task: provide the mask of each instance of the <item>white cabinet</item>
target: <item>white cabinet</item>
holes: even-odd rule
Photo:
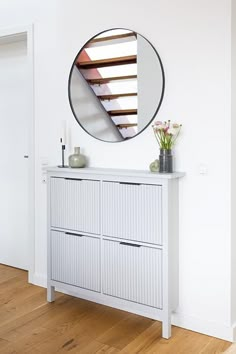
[[[73,179],[69,178],[61,178],[53,177],[50,179],[51,197],[51,227],[74,230],[96,234],[100,234],[100,185],[99,181],[89,180],[85,180],[77,178]]]
[[[51,277],[53,280],[66,283],[80,287],[96,291],[100,291],[100,240],[97,238],[89,237],[79,234],[73,234],[69,232],[65,232],[51,231]]]
[[[103,282],[102,287],[103,293],[157,308],[162,309],[162,250],[126,242],[121,242],[110,240],[104,240],[103,245],[104,249],[103,254],[104,259],[103,266]]]
[[[53,301],[55,287],[77,296],[103,304],[149,317],[163,322],[163,337],[169,338],[171,334],[171,311],[178,306],[178,189],[179,179],[184,173],[158,174],[141,171],[84,168],[80,169],[70,169],[48,168],[48,301]]]
[[[162,234],[161,230],[162,214],[162,187],[158,185],[151,185],[135,183],[117,182],[104,182],[102,198],[103,202],[102,207],[103,235],[139,241],[156,244],[162,244]]]

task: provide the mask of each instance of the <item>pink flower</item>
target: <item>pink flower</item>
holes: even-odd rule
[[[158,125],[162,125],[162,122],[161,121],[157,121],[153,123],[158,126]]]

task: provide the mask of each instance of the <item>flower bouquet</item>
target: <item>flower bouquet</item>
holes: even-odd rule
[[[179,135],[182,125],[176,123],[172,124],[170,120],[163,122],[159,121],[155,122],[152,126],[154,133],[156,139],[160,148],[159,163],[159,172],[164,173],[169,173],[173,172],[173,166],[172,149]]]

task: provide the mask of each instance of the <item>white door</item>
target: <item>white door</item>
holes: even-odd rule
[[[27,52],[27,41],[26,34],[21,36],[0,38],[0,162],[0,250],[0,263],[27,270],[29,269],[29,232],[28,228],[29,222],[29,161],[27,157],[29,149],[29,114],[30,110],[28,85]]]

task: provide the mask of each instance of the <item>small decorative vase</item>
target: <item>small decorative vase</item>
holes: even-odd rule
[[[159,170],[160,173],[172,173],[173,171],[173,161],[172,150],[160,149],[159,161],[160,165]]]
[[[152,162],[149,166],[150,171],[153,172],[158,172],[159,170],[159,160],[156,159],[156,160]]]
[[[70,155],[69,158],[69,166],[72,168],[81,168],[85,167],[86,163],[86,160],[84,155],[80,154],[80,147],[75,147],[74,150],[74,154]]]

